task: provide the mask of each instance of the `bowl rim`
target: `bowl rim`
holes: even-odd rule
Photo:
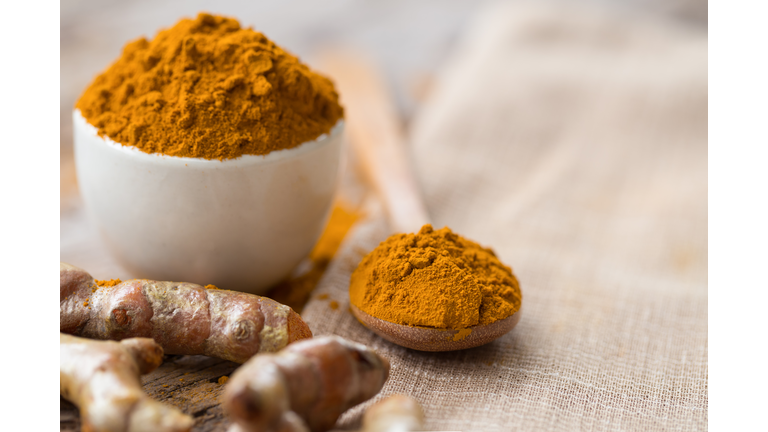
[[[293,148],[276,150],[264,155],[242,155],[236,158],[222,160],[174,156],[160,153],[146,153],[131,145],[123,145],[106,136],[98,136],[98,129],[87,121],[79,109],[73,109],[73,120],[75,132],[80,129],[107,145],[111,149],[143,162],[152,163],[177,164],[182,166],[217,167],[235,167],[245,165],[268,164],[291,158],[297,157],[303,154],[312,152],[333,141],[333,139],[341,135],[344,128],[344,119],[340,118],[327,134],[323,134],[314,140],[304,142]],[[76,147],[78,140],[74,140]]]

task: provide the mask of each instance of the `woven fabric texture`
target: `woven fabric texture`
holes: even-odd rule
[[[516,4],[492,7],[481,14],[467,31],[410,130],[412,156],[433,221],[491,248],[517,273],[523,290],[522,320],[512,332],[486,346],[458,352],[426,353],[398,347],[381,339],[359,324],[348,311],[348,278],[362,257],[390,234],[383,214],[374,202],[368,217],[353,229],[303,314],[316,335],[337,334],[369,345],[391,360],[392,374],[378,399],[397,392],[415,396],[424,406],[428,430],[474,431],[673,430],[706,430],[708,406],[707,275],[707,32],[600,11]],[[369,402],[346,413],[339,427],[355,427]],[[329,307],[330,299],[342,304],[337,310]]]

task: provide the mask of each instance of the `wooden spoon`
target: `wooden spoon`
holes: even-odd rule
[[[499,320],[487,325],[474,326],[463,330],[454,330],[402,325],[379,319],[366,313],[355,306],[351,305],[352,312],[359,322],[386,340],[405,347],[423,351],[450,351],[471,348],[486,344],[506,334],[519,322],[521,315],[520,310],[505,319]]]
[[[404,138],[395,106],[385,83],[375,67],[362,53],[347,51],[328,51],[319,56],[318,67],[333,77],[345,107],[346,129],[350,143],[368,178],[384,202],[393,232],[417,232],[424,224],[429,223],[429,218],[410,165]],[[359,322],[386,340],[405,347],[425,351],[450,351],[470,348],[486,344],[509,332],[520,320],[520,310],[506,318],[487,325],[480,325],[461,330],[440,329],[397,324],[374,317],[351,304],[351,311]]]

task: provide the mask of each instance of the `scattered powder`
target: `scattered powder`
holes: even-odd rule
[[[453,341],[460,341],[464,339],[470,334],[472,330],[470,328],[466,328],[458,331],[453,337]]]
[[[303,274],[290,278],[276,286],[269,295],[272,299],[289,306],[298,313],[300,313],[337,251],[348,231],[358,219],[360,215],[341,204],[336,204],[333,209],[328,223],[323,233],[310,254],[311,268]],[[327,299],[328,295],[322,294],[317,299]]]
[[[119,279],[111,279],[109,280],[95,280],[96,284],[100,287],[113,287],[123,282]]]

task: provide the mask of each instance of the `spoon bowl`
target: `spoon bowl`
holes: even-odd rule
[[[469,328],[470,332],[467,334],[465,330],[440,329],[397,324],[374,317],[361,310],[354,305],[350,305],[353,314],[359,322],[384,339],[401,346],[417,350],[435,352],[460,350],[480,346],[491,342],[507,333],[515,327],[520,320],[521,310],[508,317],[490,324],[474,326]]]

